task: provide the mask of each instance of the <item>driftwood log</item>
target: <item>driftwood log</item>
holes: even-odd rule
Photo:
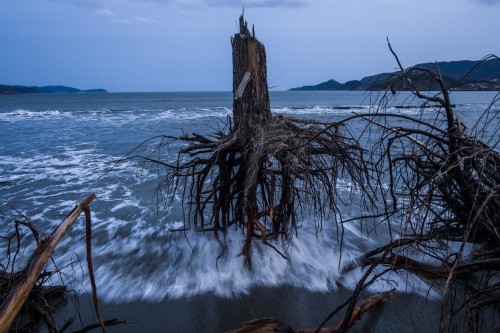
[[[38,306],[28,298],[33,291],[35,284],[42,274],[49,259],[60,241],[75,222],[82,212],[85,212],[87,225],[87,245],[90,243],[90,212],[89,205],[97,196],[93,193],[89,195],[72,210],[53,232],[47,238],[41,238],[35,227],[30,223],[22,223],[27,225],[32,230],[38,245],[29,261],[28,266],[14,277],[9,277],[14,283],[0,307],[0,333],[7,332],[25,304],[27,302],[43,315],[50,332],[57,332],[55,325],[50,316],[46,314],[44,309]],[[98,326],[105,332],[105,324],[98,309],[97,302],[97,296],[95,290],[95,284],[93,275],[92,260],[89,246],[88,246],[87,261],[89,265],[89,273],[92,283],[92,288],[96,312],[99,322]],[[50,293],[64,291],[65,287],[49,287],[41,290],[45,293]],[[115,324],[115,321],[109,324]]]

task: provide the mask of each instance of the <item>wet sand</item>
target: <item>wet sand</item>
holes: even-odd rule
[[[243,322],[257,318],[275,318],[287,323],[296,328],[315,328],[333,309],[350,295],[350,291],[343,289],[330,293],[316,293],[301,289],[286,287],[277,288],[253,288],[250,294],[231,299],[223,298],[210,294],[175,300],[166,300],[156,303],[140,301],[123,304],[101,303],[103,315],[107,319],[118,318],[128,323],[109,328],[109,332],[187,332],[223,332],[237,328]],[[440,302],[427,300],[418,296],[402,293],[396,293],[384,304],[364,315],[361,321],[357,322],[352,332],[438,332]],[[80,299],[82,310],[81,315],[86,324],[95,321],[92,314],[90,296],[85,296]],[[337,320],[333,319],[330,323],[332,327]]]

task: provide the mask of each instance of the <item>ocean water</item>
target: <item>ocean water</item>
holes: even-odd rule
[[[354,223],[345,224],[344,247],[340,249],[336,224],[325,221],[323,230],[318,232],[313,216],[302,216],[298,235],[288,244],[275,243],[290,257],[286,261],[269,248],[254,241],[252,270],[245,268],[241,252],[244,236],[239,230],[231,230],[227,236],[228,254],[219,260],[220,247],[210,234],[197,233],[191,230],[184,233],[170,231],[183,226],[183,214],[178,196],[170,207],[156,190],[164,170],[142,164],[138,159],[122,159],[129,154],[148,154],[159,140],[147,140],[154,137],[195,132],[207,134],[221,127],[231,114],[232,96],[230,92],[187,93],[136,93],[24,95],[0,96],[0,235],[12,234],[14,218],[19,218],[17,211],[30,218],[43,233],[49,233],[80,200],[93,191],[98,195],[92,206],[94,266],[100,297],[107,302],[124,303],[138,301],[158,302],[211,294],[226,298],[235,298],[250,294],[256,287],[269,288],[293,287],[321,293],[353,288],[361,273],[356,271],[341,276],[342,260],[348,260],[391,240],[385,226],[364,226]],[[379,104],[380,93],[344,92],[272,92],[271,97],[272,113],[292,116],[337,121],[358,112],[372,112]],[[59,245],[54,256],[54,262],[66,275],[72,288],[83,293],[88,292],[85,262],[85,225],[82,217]],[[497,94],[490,92],[453,92],[452,99],[457,113],[472,128]],[[418,277],[394,274],[390,278],[374,286],[373,291],[395,288],[399,291],[439,298],[439,294]],[[433,117],[435,109],[418,109],[419,102],[403,92],[388,103],[386,112]],[[340,181],[337,190],[351,200],[340,213],[346,218],[360,213],[349,180]],[[23,242],[28,245],[18,263],[22,266],[33,247],[29,231],[23,229]],[[495,127],[490,127],[481,135],[492,142],[499,139]],[[177,146],[162,150],[162,158],[173,161]],[[365,124],[359,120],[349,123],[354,133],[360,133]],[[0,253],[6,250],[7,242],[0,241]],[[498,118],[498,103],[493,109],[493,116]],[[54,277],[52,283],[60,283],[59,277]]]

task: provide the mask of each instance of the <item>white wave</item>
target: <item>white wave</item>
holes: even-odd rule
[[[255,241],[252,251],[252,271],[245,266],[244,259],[240,254],[245,237],[238,231],[232,231],[228,236],[228,253],[221,259],[217,259],[221,250],[216,242],[207,235],[190,233],[188,242],[181,236],[165,234],[154,242],[150,238],[157,234],[149,229],[139,235],[137,230],[125,239],[115,240],[111,246],[104,246],[95,250],[94,260],[101,262],[96,272],[96,277],[105,299],[109,301],[130,301],[140,299],[152,301],[158,301],[166,297],[177,298],[210,292],[226,297],[230,297],[247,293],[254,286],[279,286],[285,284],[303,287],[317,291],[327,291],[335,287],[335,281],[338,275],[338,255],[333,251],[324,251],[314,235],[305,235],[293,240],[289,248],[290,260],[285,260],[269,248]],[[132,254],[136,258],[132,263],[127,260]],[[112,258],[113,261],[102,262],[103,258]]]
[[[49,121],[65,119],[74,119],[80,121],[95,121],[104,122],[111,126],[115,127],[122,124],[128,124],[135,123],[139,120],[149,122],[167,119],[179,121],[188,120],[194,120],[204,118],[224,118],[232,113],[231,109],[225,107],[205,108],[154,109],[111,110],[107,109],[86,111],[80,110],[65,111],[57,110],[30,110],[20,109],[8,112],[0,112],[0,121],[10,122],[31,121]]]
[[[415,116],[425,114],[435,114],[437,109],[429,107],[423,108],[419,106],[412,106],[401,104],[403,105],[390,105],[385,108],[379,108],[375,105],[346,105],[324,106],[319,105],[302,107],[273,107],[271,111],[275,114],[279,114],[295,116],[297,115],[314,116],[320,115],[329,116],[349,116],[355,113],[367,113],[374,114],[378,113],[391,114],[398,114],[410,116]]]
[[[297,107],[274,107],[270,110],[275,114],[292,115],[350,115],[354,112],[366,112],[369,110],[369,106],[351,106],[347,105],[329,106],[313,105],[315,106]]]
[[[163,222],[149,218],[147,210],[141,210],[134,219],[118,219],[111,217],[102,220],[101,214],[94,218],[94,263],[101,297],[110,302],[126,302],[138,300],[157,301],[167,298],[174,299],[207,293],[212,293],[222,297],[236,297],[248,293],[255,286],[276,287],[286,285],[305,289],[315,292],[327,292],[336,290],[340,286],[353,289],[364,271],[358,270],[342,275],[340,257],[345,263],[361,255],[369,247],[378,244],[377,240],[362,233],[357,225],[349,224],[344,231],[344,249],[340,248],[334,225],[327,223],[321,233],[317,233],[315,223],[305,221],[297,236],[287,244],[274,243],[290,258],[285,260],[279,254],[258,241],[252,242],[251,259],[251,270],[247,267],[241,253],[245,238],[240,230],[230,230],[224,238],[228,250],[220,257],[222,249],[210,233],[204,234],[191,231],[173,233],[168,231],[183,226],[181,221]],[[412,275],[392,273],[369,288],[373,292],[395,288],[402,292],[411,292],[438,297],[425,282]],[[84,257],[83,239],[79,240],[68,240],[57,262],[68,262],[73,256]],[[74,282],[75,288],[82,284],[82,279]],[[131,199],[126,205],[140,205]],[[80,270],[78,276],[85,276],[85,272]]]
[[[0,121],[6,121],[6,122],[27,120],[46,119],[50,119],[68,117],[70,116],[70,114],[57,110],[50,110],[38,111],[19,109],[14,111],[8,112],[0,112]]]
[[[151,120],[169,119],[182,121],[185,120],[194,120],[206,118],[223,118],[228,116],[232,114],[232,112],[229,108],[219,107],[214,109],[208,108],[182,109],[175,110],[171,109],[160,112],[157,119],[155,117]]]

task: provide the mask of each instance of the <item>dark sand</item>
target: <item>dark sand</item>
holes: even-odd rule
[[[243,322],[257,318],[276,318],[291,325],[295,328],[307,328],[316,327],[326,315],[350,295],[350,291],[341,289],[331,293],[324,294],[288,287],[277,288],[253,288],[250,294],[231,299],[223,298],[210,294],[195,296],[190,298],[174,300],[166,300],[156,303],[140,301],[125,304],[101,303],[104,319],[116,318],[126,320],[127,324],[111,327],[108,332],[222,332],[237,328]],[[361,321],[357,322],[352,332],[438,332],[440,302],[427,300],[414,295],[402,293],[394,293],[387,303],[364,315]],[[87,324],[95,320],[90,312],[91,304],[89,295],[80,299],[82,310],[82,318]],[[338,320],[334,319],[330,323],[331,326]]]

